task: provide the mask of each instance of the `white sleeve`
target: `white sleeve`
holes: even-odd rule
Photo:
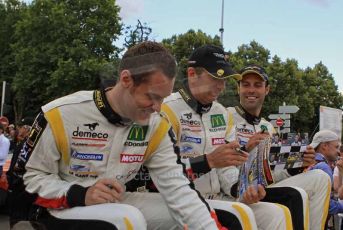
[[[282,170],[276,170],[272,171],[272,175],[274,179],[274,181],[275,183],[290,177],[292,176],[286,171],[288,170],[284,169]]]
[[[233,198],[236,198],[232,196],[231,191],[232,186],[238,182],[239,174],[239,170],[237,167],[233,166],[228,166],[230,167],[220,168],[222,169],[217,169],[218,176],[220,184],[220,187],[223,192]]]
[[[160,192],[168,207],[172,217],[180,226],[182,229],[186,223],[189,229],[217,229],[216,223],[214,221],[211,217],[207,205],[197,192],[190,187],[190,182],[184,175],[181,164],[177,164],[177,156],[175,152],[169,135],[167,133],[166,135],[153,155],[145,163],[156,186]]]
[[[10,146],[10,143],[8,139],[4,136],[2,136],[2,140],[0,144],[0,162],[5,162],[7,158]]]
[[[333,176],[337,176],[338,178],[339,174],[339,171],[337,166],[335,166],[334,169]]]
[[[39,139],[26,165],[26,172],[24,175],[24,182],[26,186],[26,190],[31,193],[38,193],[39,196],[48,199],[57,199],[65,196],[69,188],[72,184],[66,181],[61,179],[59,175],[59,163],[61,155],[57,149],[55,141],[48,123],[45,129]]]

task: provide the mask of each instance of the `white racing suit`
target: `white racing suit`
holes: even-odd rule
[[[55,217],[63,219],[94,219],[101,220],[111,223],[119,229],[165,229],[184,228],[185,224],[190,229],[217,229],[217,225],[211,216],[209,208],[196,191],[190,188],[189,181],[184,175],[181,165],[177,164],[177,156],[174,152],[169,123],[157,114],[152,114],[148,126],[143,126],[133,123],[125,124],[110,108],[103,91],[81,91],[54,101],[42,107],[43,114],[37,117],[25,148],[20,157],[22,162],[27,161],[24,181],[27,192],[39,194],[35,203],[48,209],[49,213]],[[101,178],[112,178],[124,184],[135,176],[142,164],[148,168],[155,184],[159,190],[161,194],[133,193],[125,193],[124,198],[121,202],[87,206],[84,202],[87,187],[94,185]]]
[[[270,188],[281,187],[289,187],[297,190],[291,192],[300,193],[302,197],[302,204],[292,204],[295,210],[302,208],[303,209],[304,229],[309,229],[313,230],[320,229],[324,229],[326,219],[328,212],[328,207],[330,195],[330,178],[319,170],[310,171],[298,174],[291,177],[290,173],[294,174],[294,170],[275,170],[272,175],[275,183],[269,186]],[[231,123],[232,125],[229,130],[228,141],[238,140],[243,147],[248,142],[249,138],[257,132],[261,131],[261,127],[263,126],[267,127],[271,136],[275,131],[271,123],[262,118],[252,116],[239,106],[228,108],[229,116],[233,118]],[[234,181],[230,183],[234,184]]]
[[[208,106],[199,107],[199,103],[195,101],[185,89],[182,89],[178,92],[173,94],[165,99],[161,109],[161,113],[168,117],[178,138],[178,144],[180,148],[181,159],[185,164],[189,177],[194,179],[195,188],[202,194],[202,196],[208,199],[208,203],[214,208],[224,200],[229,204],[227,210],[237,216],[241,223],[244,229],[277,229],[288,229],[286,218],[291,222],[290,214],[287,208],[281,205],[260,202],[251,206],[256,207],[254,212],[245,204],[238,202],[228,202],[230,194],[226,192],[230,189],[226,189],[228,179],[227,176],[231,176],[238,177],[238,175],[227,175],[228,168],[218,169],[210,169],[196,164],[193,160],[213,151],[218,146],[225,143],[225,136],[228,126],[228,121],[227,110],[221,104],[214,102]],[[252,228],[246,228],[248,224]],[[266,210],[268,210],[268,214],[265,214]]]

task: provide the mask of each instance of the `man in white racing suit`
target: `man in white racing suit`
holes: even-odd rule
[[[271,194],[272,198],[268,201],[279,202],[288,206],[292,212],[296,212],[302,209],[299,215],[303,215],[304,229],[324,229],[328,208],[330,193],[330,180],[328,176],[318,170],[302,173],[306,166],[313,164],[314,160],[314,152],[312,147],[308,146],[304,155],[304,167],[299,169],[278,170],[273,172],[273,178],[275,183],[269,187],[273,188],[284,187],[289,187],[284,197],[288,200],[287,193],[300,193],[302,197],[302,201],[292,202],[283,202],[285,201],[280,194],[276,195]],[[229,116],[233,117],[232,126],[229,132],[228,141],[238,141],[241,146],[248,151],[252,150],[254,145],[265,138],[265,135],[272,135],[275,131],[271,123],[260,117],[260,115],[265,96],[269,93],[268,77],[264,69],[255,65],[248,65],[240,71],[242,78],[238,83],[238,91],[240,99],[240,105],[235,107],[228,107]],[[238,169],[231,167],[231,170],[235,170],[238,175]],[[236,182],[232,181],[232,185]]]
[[[43,214],[37,216],[37,221],[44,224],[49,229],[172,229],[176,228],[201,229],[218,229],[215,214],[197,193],[190,187],[189,180],[184,176],[181,165],[177,164],[177,156],[174,151],[169,123],[155,112],[159,112],[162,100],[172,92],[176,70],[175,60],[163,46],[154,42],[143,42],[129,49],[124,55],[120,64],[118,82],[113,88],[91,91],[81,91],[54,101],[42,107],[42,113],[37,117],[30,134],[17,163],[16,168],[25,165],[24,183],[28,192],[37,194],[35,204],[43,208]],[[134,177],[143,163],[150,170],[151,176],[161,194],[135,193],[125,192],[124,184]]]
[[[229,63],[225,59],[224,51],[219,47],[211,45],[206,45],[194,50],[190,57],[187,72],[187,81],[184,82],[184,87],[165,99],[161,109],[162,114],[166,115],[172,124],[178,140],[178,145],[180,148],[180,155],[182,160],[185,164],[189,177],[194,180],[195,188],[200,192],[203,197],[207,198],[211,207],[216,208],[216,203],[220,200],[232,200],[229,182],[228,177],[236,177],[236,174],[233,175],[227,174],[228,168],[223,166],[240,165],[247,160],[247,154],[241,154],[235,149],[239,147],[238,143],[225,144],[225,137],[229,124],[226,108],[215,101],[225,87],[225,81],[230,75],[239,79],[239,75],[234,75]],[[292,222],[288,208],[284,206],[276,204],[264,202],[258,202],[265,195],[251,190],[248,195],[254,201],[243,200],[248,204],[252,203],[253,210],[243,203],[237,202],[227,202],[232,206],[227,206],[229,211],[237,216],[242,226],[242,229],[248,229],[248,225],[252,226],[259,229],[292,229]],[[244,220],[245,213],[249,213],[249,219]],[[237,230],[240,226],[234,224],[232,228]],[[254,223],[255,219],[258,224]]]

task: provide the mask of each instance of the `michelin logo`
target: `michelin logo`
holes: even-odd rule
[[[184,153],[188,153],[193,151],[193,147],[189,146],[181,146],[180,151],[180,152]]]
[[[181,142],[188,142],[192,143],[201,144],[201,138],[192,137],[190,136],[182,135],[181,138]]]
[[[103,154],[91,153],[82,153],[74,151],[72,154],[72,158],[82,160],[89,160],[102,161],[103,159]]]

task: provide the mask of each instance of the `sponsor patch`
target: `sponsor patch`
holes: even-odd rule
[[[120,162],[123,163],[130,163],[143,162],[144,154],[131,154],[121,153],[120,156]]]
[[[212,145],[220,145],[225,144],[225,139],[223,138],[212,138]]]
[[[216,127],[226,126],[225,120],[223,114],[215,114],[210,116],[212,128],[218,128]]]
[[[127,138],[129,140],[137,141],[141,141],[145,140],[147,131],[148,130],[148,126],[133,125],[131,128]]]
[[[73,146],[77,146],[92,147],[104,147],[106,144],[89,143],[83,143],[73,142],[72,144]]]
[[[203,130],[199,129],[199,127],[193,128],[195,127],[188,128],[190,127],[182,127],[182,131],[198,132],[200,132]]]
[[[226,127],[219,127],[215,128],[209,128],[210,133],[211,132],[215,132],[224,131],[226,130]]]
[[[192,143],[201,144],[201,138],[194,137],[183,135],[181,135],[181,140],[179,141],[183,142],[187,142]]]
[[[181,146],[180,148],[180,152],[183,153],[189,153],[193,151],[193,147],[191,146]]]
[[[180,124],[184,126],[193,127],[199,127],[201,126],[201,122],[197,120],[188,120],[181,117],[180,120]]]
[[[80,178],[86,178],[91,177],[89,178],[94,178],[94,179],[98,177],[98,176],[97,172],[91,171],[89,166],[75,164],[70,166],[69,174]]]
[[[143,146],[148,146],[149,141],[148,143],[148,141],[142,142],[136,142],[130,141],[126,141],[124,144],[124,146],[134,146],[132,147],[140,146],[138,147]]]
[[[96,123],[84,124],[84,126],[88,127],[90,131],[94,131],[97,126],[99,126],[99,123],[98,122],[94,122]]]
[[[192,158],[202,155],[195,152],[191,152],[189,153],[180,153],[180,155],[182,159]]]
[[[103,141],[107,141],[108,137],[108,133],[97,132],[87,131],[82,131],[78,126],[77,129],[72,132],[72,139],[85,140]]]
[[[72,158],[82,160],[89,160],[102,161],[103,159],[103,154],[95,153],[82,153],[74,151],[71,156]]]
[[[254,130],[246,128],[246,125],[240,125],[242,126],[237,125],[236,129],[236,133],[237,132],[243,135],[245,134],[246,135],[250,135],[252,136],[255,132]]]
[[[89,172],[90,170],[91,169],[87,166],[83,165],[71,165],[70,168],[71,171],[82,172]]]
[[[182,115],[185,116],[189,121],[192,117],[192,113],[190,112],[191,113],[186,113]]]

